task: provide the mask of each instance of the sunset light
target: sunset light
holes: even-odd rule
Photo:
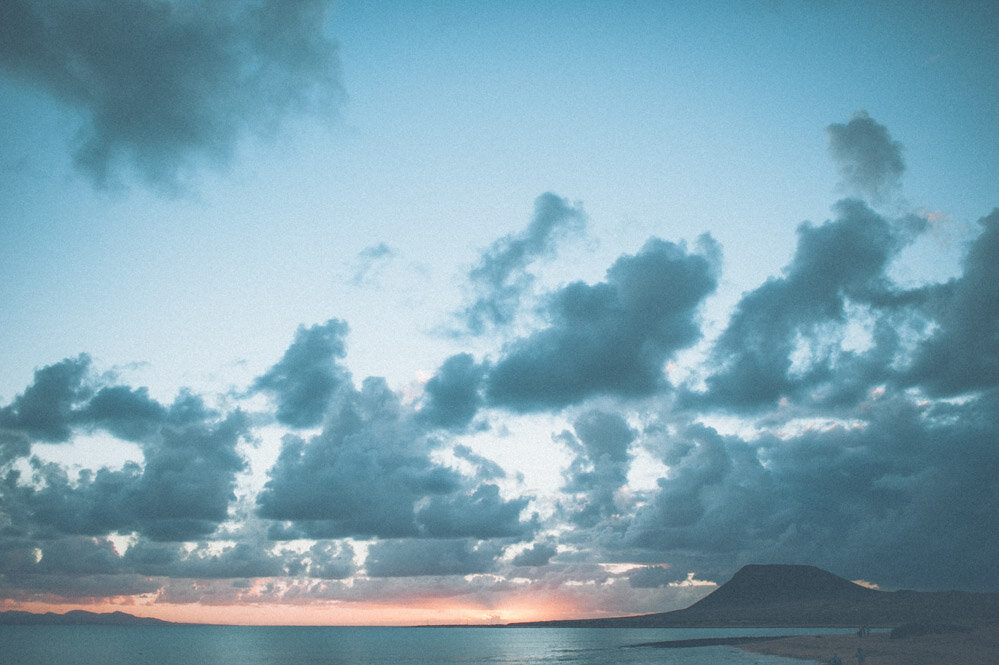
[[[626,630],[666,630],[670,620],[630,618],[684,610],[684,629],[761,630],[781,625],[858,632],[862,610],[887,607],[877,630],[923,620],[892,591],[999,593],[999,5],[993,0],[890,2],[505,2],[306,0],[3,0],[0,17],[0,626],[135,624],[134,617],[217,626],[372,627],[372,631],[318,631],[295,652],[252,631],[207,629],[175,659],[221,664],[435,662],[435,642],[373,636],[381,626],[478,626],[627,617]],[[598,661],[606,652],[635,665],[668,661],[618,647],[685,636],[530,633],[522,626],[447,642],[448,663]],[[33,662],[60,662],[72,650],[24,630]],[[140,639],[125,635],[113,662],[162,665]],[[724,623],[712,603],[741,611],[761,597],[779,608]],[[725,584],[745,570],[755,584],[745,600]],[[712,654],[741,657],[719,632]],[[809,600],[791,613],[780,593]],[[110,630],[86,638],[100,647]]]

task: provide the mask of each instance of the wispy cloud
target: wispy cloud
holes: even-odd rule
[[[535,201],[534,215],[525,231],[506,236],[496,241],[482,253],[478,264],[469,272],[468,279],[476,295],[474,300],[460,314],[469,331],[474,334],[480,334],[491,327],[509,324],[516,314],[523,293],[531,287],[534,278],[528,267],[534,261],[552,258],[556,253],[559,241],[568,235],[583,230],[586,218],[580,206],[570,204],[567,200],[549,192],[538,197]]]
[[[830,153],[838,165],[845,185],[874,204],[882,203],[900,187],[900,179],[905,169],[902,144],[892,139],[886,127],[873,120],[865,111],[859,111],[845,124],[831,124],[827,129]]]

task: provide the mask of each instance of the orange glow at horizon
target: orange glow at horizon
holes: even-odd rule
[[[453,599],[429,598],[405,604],[382,604],[366,602],[295,604],[267,603],[249,603],[220,605],[155,603],[144,603],[126,599],[122,602],[74,603],[19,602],[0,602],[0,610],[18,610],[36,613],[54,612],[59,614],[74,610],[84,610],[97,613],[123,612],[141,617],[150,617],[174,622],[222,625],[375,626],[396,626],[470,624],[496,624],[570,618],[581,618],[594,612],[581,611],[570,599],[517,598],[494,607],[457,602]]]

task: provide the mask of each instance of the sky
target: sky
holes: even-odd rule
[[[997,2],[506,2],[363,3],[350,1],[8,0],[0,15],[0,609],[122,611],[174,620],[218,623],[359,624],[482,623],[622,615],[685,608],[750,563],[805,563],[885,589],[999,591],[999,45]]]

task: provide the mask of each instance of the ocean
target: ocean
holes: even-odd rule
[[[5,665],[94,665],[100,663],[138,665],[418,665],[441,664],[484,665],[504,664],[625,665],[677,664],[694,665],[801,665],[802,661],[748,653],[729,646],[670,649],[628,646],[657,641],[748,635],[808,634],[845,631],[813,629],[628,629],[421,627],[416,628],[348,627],[85,626],[0,626],[0,661]]]

